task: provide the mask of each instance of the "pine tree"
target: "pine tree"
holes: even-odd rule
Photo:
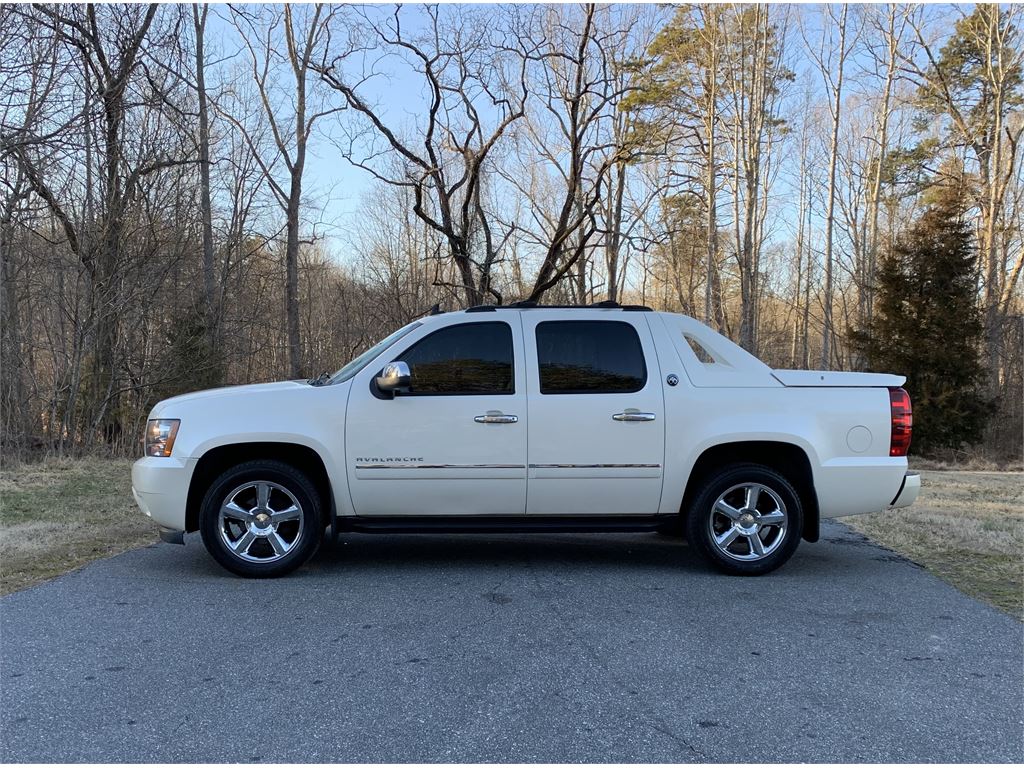
[[[983,394],[984,373],[979,354],[983,338],[983,326],[976,302],[977,253],[965,214],[965,204],[960,184],[934,189],[931,202],[921,217],[884,255],[878,278],[877,306],[872,324],[851,334],[853,345],[863,353],[870,369],[907,375],[906,387],[912,398],[914,414],[913,451],[919,455],[978,442],[991,409]]]

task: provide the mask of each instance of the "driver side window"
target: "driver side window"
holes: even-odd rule
[[[514,394],[513,340],[510,326],[504,322],[496,321],[455,325],[440,329],[420,340],[394,359],[406,362],[411,371],[412,387],[408,395],[491,395]]]

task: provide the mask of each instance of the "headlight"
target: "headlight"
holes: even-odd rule
[[[169,457],[171,453],[180,422],[178,419],[154,419],[148,421],[145,440],[145,456]]]

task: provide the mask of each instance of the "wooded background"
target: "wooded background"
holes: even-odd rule
[[[720,330],[774,367],[849,369],[901,364],[900,349],[941,347],[950,333],[983,374],[959,389],[982,404],[982,436],[973,447],[955,433],[936,446],[955,455],[1020,456],[1022,448],[1022,223],[1024,219],[1021,8],[992,6],[845,5],[515,6],[3,5],[0,9],[0,251],[2,259],[2,460],[45,454],[138,454],[147,411],[159,398],[207,386],[313,376],[342,364],[388,332],[431,309],[525,300],[576,304],[610,299],[690,314]],[[944,209],[965,223],[968,302],[950,301],[944,329],[914,338],[914,323],[877,359],[864,341],[913,304],[896,289],[931,297],[935,280],[889,280],[890,294],[879,300],[881,270],[912,263],[906,232],[926,243],[935,189],[956,188],[959,202]]]

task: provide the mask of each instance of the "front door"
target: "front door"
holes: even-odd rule
[[[524,515],[526,503],[527,404],[521,330],[502,319],[440,326],[431,322],[408,336],[388,361],[404,360],[411,370],[411,391],[391,397],[372,386],[382,364],[369,365],[353,381],[346,417],[346,457],[353,507],[356,515]]]
[[[528,514],[547,515],[657,514],[662,488],[665,431],[663,394],[659,367],[647,321],[640,313],[587,313],[588,319],[580,319],[583,312],[567,310],[561,313],[522,314],[524,343],[526,353],[529,432]]]

